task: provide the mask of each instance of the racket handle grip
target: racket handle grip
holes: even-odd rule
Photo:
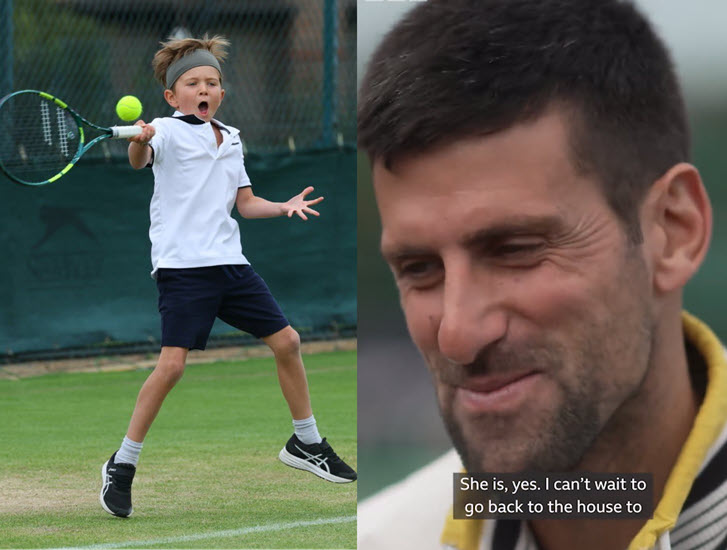
[[[112,137],[115,138],[128,138],[136,136],[142,133],[142,126],[114,126],[110,128],[113,132]]]

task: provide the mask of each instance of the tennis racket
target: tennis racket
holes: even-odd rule
[[[106,128],[91,123],[59,99],[47,93],[34,90],[25,90],[15,92],[0,99],[0,170],[13,181],[25,185],[39,186],[54,182],[66,174],[89,148],[106,139],[132,137],[141,134],[142,128],[138,126],[118,126]],[[84,126],[101,134],[87,143]]]

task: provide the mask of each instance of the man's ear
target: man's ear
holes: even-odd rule
[[[641,217],[643,226],[645,251],[649,258],[653,271],[653,282],[656,293],[666,293],[682,288],[698,269],[704,259],[710,242],[712,227],[712,212],[710,202],[698,171],[693,165],[681,162],[671,168],[650,187],[641,209]]]
[[[174,92],[170,89],[166,89],[164,92],[164,97],[168,104],[172,107],[176,109],[180,106],[175,96]]]

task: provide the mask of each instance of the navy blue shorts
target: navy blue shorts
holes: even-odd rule
[[[174,269],[161,267],[157,272],[157,285],[159,292],[159,307],[162,329],[162,346],[171,346],[204,350],[216,316],[236,328],[261,338],[271,335],[288,326],[288,322],[264,281],[249,265],[226,265],[206,267]]]

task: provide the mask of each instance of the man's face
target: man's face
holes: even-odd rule
[[[475,138],[397,162],[390,172],[380,161],[374,164],[374,186],[382,223],[382,251],[394,274],[410,334],[430,367],[444,421],[468,471],[566,470],[575,467],[599,436],[605,437],[634,421],[639,409],[639,393],[649,365],[653,327],[650,309],[652,284],[639,247],[629,243],[624,229],[594,179],[578,174],[570,160],[566,126],[556,111],[526,125],[520,125],[492,136]]]
[[[165,97],[171,106],[186,115],[193,114],[207,122],[211,121],[220,106],[225,93],[221,86],[220,74],[215,67],[207,66],[199,66],[191,69],[182,74],[173,85],[173,90],[165,90]]]

